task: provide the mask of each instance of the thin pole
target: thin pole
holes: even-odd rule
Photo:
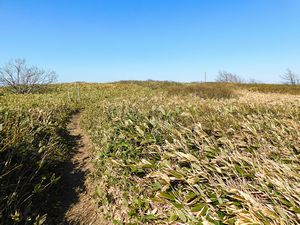
[[[77,101],[80,102],[80,89],[78,84],[77,87]]]

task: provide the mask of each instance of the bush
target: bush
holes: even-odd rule
[[[188,95],[190,94],[195,95],[202,98],[209,99],[226,99],[236,97],[236,95],[232,88],[228,85],[220,84],[210,84],[204,83],[206,84],[188,84],[174,85],[166,86],[165,89],[169,95]]]

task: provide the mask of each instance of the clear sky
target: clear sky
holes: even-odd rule
[[[19,57],[27,59],[28,64],[33,64],[43,68],[55,70],[59,75],[59,82],[79,81],[102,82],[133,79],[142,80],[150,79],[161,80],[188,81],[202,81],[206,70],[208,80],[213,81],[220,70],[226,70],[237,74],[247,79],[252,78],[265,82],[280,82],[279,76],[288,67],[300,74],[300,0],[97,0],[42,0],[0,0],[0,61],[1,65],[10,59]]]

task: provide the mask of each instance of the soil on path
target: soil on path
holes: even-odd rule
[[[48,224],[72,224],[97,225],[101,225],[101,215],[97,212],[97,208],[96,204],[93,200],[94,188],[88,177],[93,171],[93,165],[91,161],[92,155],[92,144],[87,134],[80,128],[80,113],[73,115],[68,126],[68,130],[69,132],[68,137],[70,144],[73,148],[70,154],[70,160],[65,165],[62,172],[61,183],[61,187],[59,193],[56,195],[59,199],[59,203],[57,207],[50,216],[51,220]]]

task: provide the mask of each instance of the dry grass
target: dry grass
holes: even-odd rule
[[[237,96],[234,91],[231,87],[225,84],[178,84],[176,85],[171,85],[164,88],[164,91],[167,91],[170,96],[175,96],[173,95],[182,96],[192,95],[207,99],[226,99],[230,98],[237,97]]]
[[[0,207],[2,220],[9,218],[16,221],[24,218],[26,206],[16,204],[27,197],[40,181],[32,184],[26,193],[17,188],[17,198],[5,187],[16,185],[11,179],[7,179],[6,174],[18,178],[20,171],[15,173],[12,169],[22,164],[23,171],[41,162],[41,158],[45,159],[42,164],[47,178],[42,186],[56,183],[48,179],[53,172],[52,167],[54,162],[62,162],[66,147],[56,132],[65,128],[66,119],[71,111],[79,108],[83,108],[81,124],[91,137],[95,149],[94,158],[95,169],[93,176],[94,199],[101,214],[105,216],[107,224],[300,224],[300,147],[300,102],[297,87],[274,86],[270,85],[182,84],[171,82],[128,82],[107,84],[79,84],[82,95],[80,105],[67,101],[67,90],[71,88],[75,89],[73,84],[52,86],[53,91],[45,94],[18,97],[4,93],[0,97],[1,106],[0,117],[1,131],[0,149],[1,185]],[[35,205],[27,216],[40,222],[44,211]],[[49,195],[46,190],[39,192],[39,199],[48,199]],[[32,177],[27,175],[20,181],[22,185],[27,185],[26,179]],[[7,157],[14,151],[18,155],[11,160]],[[43,173],[38,173],[37,179],[43,177]],[[25,163],[27,159],[31,160],[30,165]],[[74,90],[72,99],[76,98]]]
[[[180,223],[199,224],[298,224],[300,220],[299,214],[300,193],[299,178],[300,128],[300,102],[296,98],[291,98],[287,95],[258,94],[242,91],[239,99],[216,100],[200,98],[196,95],[183,94],[169,95],[168,91],[161,91],[161,87],[152,89],[139,84],[115,84],[114,89],[105,90],[100,94],[94,93],[100,101],[93,101],[87,104],[82,123],[89,132],[97,150],[95,161],[97,170],[95,180],[98,185],[95,198],[108,221],[123,224],[176,224]],[[114,97],[100,98],[104,95]]]
[[[251,91],[266,93],[280,93],[285,94],[300,95],[300,85],[295,85],[277,84],[239,84],[238,87]]]
[[[71,104],[66,104],[62,95],[57,94],[53,95],[13,95],[5,93],[6,94],[0,97],[0,224],[42,224],[46,219],[46,214],[52,198],[52,192],[59,181],[59,168],[64,162],[69,149],[69,145],[64,138],[66,122],[69,115],[76,107]]]

